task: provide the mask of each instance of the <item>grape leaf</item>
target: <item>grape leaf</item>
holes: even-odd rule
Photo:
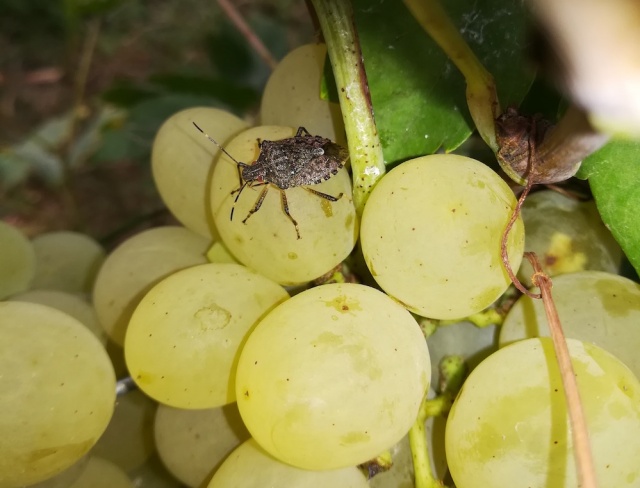
[[[464,78],[412,16],[403,3],[397,0],[381,0],[375,3],[368,0],[354,0],[354,15],[360,40],[377,124],[387,164],[436,151],[442,147],[447,151],[453,150],[468,138],[474,127],[467,109]],[[523,3],[510,0],[447,0],[443,5],[475,53],[495,78],[501,103],[505,106],[519,103],[527,92],[535,74],[526,68],[524,55],[526,14]]]
[[[640,174],[638,167],[640,156],[640,141],[614,140],[584,160],[577,176],[588,179],[599,211],[603,221],[611,231],[613,235],[638,273],[640,273],[640,214],[637,209],[640,208]]]

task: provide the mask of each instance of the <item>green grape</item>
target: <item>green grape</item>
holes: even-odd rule
[[[253,439],[249,439],[231,453],[213,477],[207,488],[233,488],[237,487],[248,488],[280,487],[295,488],[365,488],[369,486],[365,477],[356,467],[351,466],[336,470],[320,471],[313,471],[303,470],[278,461],[262,449]]]
[[[221,263],[240,264],[233,256],[226,247],[220,241],[214,242],[207,252],[206,256],[209,262],[216,263]]]
[[[375,187],[364,209],[361,230],[361,244],[365,260],[373,276],[382,289],[417,314],[436,319],[454,319],[468,316],[486,308],[504,292],[511,282],[502,263],[500,252],[502,234],[516,204],[515,197],[505,182],[487,166],[470,158],[447,154],[437,154],[411,160],[393,169]],[[512,270],[517,271],[522,257],[524,234],[522,222],[519,218],[510,232],[507,247]]]
[[[204,107],[186,109],[173,115],[161,126],[154,140],[151,160],[153,177],[159,193],[166,205],[175,217],[187,228],[206,237],[215,237],[216,233],[207,203],[209,181],[214,161],[220,151],[218,147],[206,139],[192,124],[195,123],[224,147],[226,140],[247,127],[246,123],[234,115],[220,109]]]
[[[87,454],[68,468],[56,475],[41,482],[29,486],[29,488],[69,488],[79,477],[86,468],[91,455]]]
[[[221,407],[199,410],[185,410],[162,405],[158,407],[155,419],[155,437],[158,454],[169,471],[183,483],[193,488],[204,486],[226,457],[239,445],[250,437],[243,423],[235,402]]]
[[[133,488],[134,486],[132,482],[125,472],[111,461],[93,456],[88,461],[87,465],[83,472],[68,488]]]
[[[115,343],[122,346],[131,314],[144,294],[158,281],[178,270],[206,262],[205,254],[210,244],[207,239],[183,227],[166,226],[147,230],[128,238],[107,257],[97,276],[93,292],[93,301],[100,324]]]
[[[554,277],[552,290],[553,298],[566,336],[572,338],[595,344],[613,354],[624,363],[640,378],[640,356],[637,351],[640,344],[640,285],[630,280],[620,276],[597,271],[587,271]],[[507,315],[500,331],[499,342],[501,347],[522,339],[550,335],[542,301],[523,296],[514,304]]]
[[[213,172],[211,202],[216,226],[225,245],[238,261],[282,285],[293,285],[307,282],[324,274],[339,264],[352,251],[357,239],[357,219],[351,195],[351,184],[347,171],[343,168],[328,180],[309,188],[337,197],[344,194],[337,202],[331,202],[299,187],[291,188],[285,191],[290,213],[298,223],[301,238],[297,239],[295,228],[284,212],[279,191],[272,185],[259,211],[243,224],[244,220],[254,206],[263,187],[244,189],[241,195],[231,193],[239,188],[238,171],[235,163],[227,155],[222,155]],[[252,163],[258,156],[258,140],[278,140],[295,135],[295,130],[288,127],[264,126],[250,129],[240,134],[227,144],[226,150],[238,161]],[[229,218],[236,198],[233,221]]]
[[[153,421],[157,405],[156,403],[139,391],[132,391],[119,397],[111,420],[106,430],[92,450],[92,454],[112,462],[126,472],[140,466],[149,459],[154,450]]]
[[[320,99],[321,83],[327,51],[325,44],[307,44],[294,49],[281,60],[271,75],[264,90],[261,105],[261,125],[303,126],[313,134],[324,136],[346,147],[345,131],[339,104]]]
[[[33,282],[31,287],[35,289],[46,289],[64,291],[72,293],[86,293],[91,292],[97,273],[105,257],[105,253],[101,245],[89,236],[77,232],[57,231],[39,235],[32,240],[36,258],[36,270]]]
[[[184,488],[184,485],[168,472],[157,455],[153,455],[149,461],[142,466],[131,471],[129,475],[133,482],[136,488]]]
[[[497,350],[496,337],[497,332],[495,325],[488,326],[480,328],[468,322],[463,322],[455,324],[440,326],[436,329],[435,333],[428,337],[427,342],[430,351],[432,378],[430,383],[437,386],[439,376],[438,372],[440,362],[445,356],[458,355],[463,357],[468,367],[472,369],[485,358]]]
[[[30,290],[10,297],[10,301],[17,301],[37,303],[57,309],[75,318],[88,328],[98,339],[101,343],[106,344],[107,340],[106,333],[99,323],[94,308],[87,300],[80,296],[61,291],[53,290]]]
[[[578,487],[573,444],[561,379],[551,339],[539,338],[520,341],[498,351],[481,363],[467,379],[449,414],[446,429],[446,453],[450,471],[457,488],[574,488]],[[637,487],[640,480],[640,384],[631,371],[612,355],[594,345],[570,339],[568,344],[586,418],[593,458],[599,486],[620,488]]]
[[[389,470],[376,474],[369,482],[370,488],[415,488],[415,482],[413,461],[408,434],[390,450],[393,464]],[[428,418],[424,425],[428,444],[429,455],[434,477],[442,480],[448,471],[444,450],[444,424],[446,419],[442,416]]]
[[[16,293],[19,293],[28,289],[32,281],[35,274],[35,253],[32,243],[24,236],[20,230],[0,220],[0,240],[2,251],[0,254],[0,300],[4,299]]]
[[[240,265],[212,263],[196,266],[174,273],[153,287],[140,302],[131,318],[125,342],[125,357],[131,376],[142,390],[157,401],[179,408],[211,408],[235,401],[234,381],[236,364],[240,348],[249,331],[261,317],[277,304],[287,299],[288,295],[282,287]]]
[[[536,253],[546,273],[552,276],[586,270],[596,270],[617,273],[621,263],[622,251],[607,228],[601,220],[594,202],[581,202],[567,197],[555,191],[548,190],[534,193],[527,198],[522,207],[522,216],[526,230],[525,249]],[[521,281],[530,287],[533,270],[529,262],[524,260],[518,274]]]
[[[0,303],[0,412],[0,488],[11,488],[36,483],[56,475],[80,459],[96,442],[105,429],[113,412],[115,396],[115,378],[112,366],[102,345],[84,326],[71,316],[47,306],[17,301]]]
[[[277,307],[262,320],[248,338],[239,360],[236,379],[236,394],[240,413],[251,434],[264,449],[279,460],[304,469],[332,469],[360,464],[374,457],[397,442],[406,434],[416,417],[419,406],[428,386],[430,370],[428,349],[418,324],[402,306],[377,290],[358,284],[331,284],[316,287],[300,293]]]

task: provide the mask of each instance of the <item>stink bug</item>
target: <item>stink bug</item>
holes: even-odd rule
[[[236,194],[229,219],[233,220],[233,216],[235,205],[245,187],[264,186],[254,206],[241,223],[244,223],[259,210],[267,194],[270,184],[280,191],[283,211],[294,225],[298,240],[300,236],[297,222],[290,214],[285,190],[295,187],[301,187],[319,197],[334,202],[342,197],[342,193],[336,197],[305,186],[318,184],[331,178],[344,166],[348,158],[348,151],[344,148],[328,139],[311,135],[304,127],[299,127],[294,137],[276,141],[259,141],[260,152],[257,160],[250,164],[239,162],[194,122],[194,126],[236,163],[238,172],[239,185],[231,194]]]

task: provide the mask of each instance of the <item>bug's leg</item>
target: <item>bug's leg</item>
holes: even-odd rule
[[[299,231],[298,224],[294,218],[290,214],[287,200],[285,191],[281,189],[280,188],[281,199],[283,210],[284,212],[291,221],[293,224],[295,228],[297,236],[297,239],[301,239]]]
[[[246,222],[249,218],[252,215],[257,212],[260,208],[266,196],[269,186],[265,184],[264,188],[260,194],[256,203],[252,209],[249,212],[245,218],[241,223],[246,224]]]
[[[318,191],[311,188],[306,187],[302,187],[306,190],[324,199],[334,202],[338,201],[343,195],[343,193],[341,193],[336,197]]]
[[[304,134],[306,134],[308,136],[312,136],[306,128],[300,126],[297,131],[296,133],[296,137],[300,137]]]
[[[231,194],[232,195],[237,192],[240,192],[243,188],[246,183],[247,182],[243,183],[242,176],[242,168],[249,166],[244,163],[238,163],[237,165],[237,169],[239,182],[239,186],[237,189],[232,191]],[[237,197],[236,200],[237,202]]]
[[[232,196],[234,193],[238,193],[237,194],[232,205],[230,213],[230,221],[233,221],[233,217],[235,208],[235,206],[239,198],[241,193],[247,184],[245,181],[238,189],[237,189],[231,192]]]

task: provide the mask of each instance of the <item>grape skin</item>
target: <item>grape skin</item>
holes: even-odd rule
[[[640,356],[637,351],[640,340],[640,285],[624,277],[598,271],[587,271],[554,277],[552,291],[555,304],[566,336],[572,338],[593,343],[613,354],[624,363],[640,378]],[[501,347],[522,339],[550,335],[543,304],[540,300],[535,300],[523,295],[510,310],[500,330],[499,343]]]
[[[35,274],[35,251],[31,242],[24,236],[20,230],[0,220],[0,241],[2,244],[2,251],[0,254],[0,299],[4,299],[14,294],[22,292],[28,289],[32,281]]]
[[[105,258],[105,252],[101,245],[92,238],[82,233],[66,231],[58,231],[41,234],[32,240],[36,256],[36,271],[31,288],[63,291],[71,293],[91,293],[97,273]]]
[[[467,379],[449,414],[446,429],[446,452],[451,474],[458,488],[577,488],[577,483],[571,435],[562,385],[551,338],[521,340],[496,352],[480,364]],[[568,344],[586,418],[597,477],[601,487],[637,487],[640,474],[637,461],[640,457],[640,383],[629,369],[613,356],[594,345],[570,339]]]
[[[261,317],[274,307],[288,298],[288,294],[282,287],[241,265],[210,263],[179,271],[166,278],[152,288],[139,303],[130,320],[125,342],[125,358],[132,378],[145,393],[158,401],[179,408],[212,408],[235,401],[234,371],[240,347],[251,329]]]
[[[207,488],[233,488],[237,487],[250,488],[278,487],[297,488],[368,488],[368,484],[363,474],[355,467],[348,467],[336,470],[324,471],[307,471],[283,463],[273,458],[260,447],[253,439],[249,439],[238,448],[232,452],[213,477]]]
[[[430,368],[426,343],[417,323],[403,307],[373,288],[354,284],[321,285],[300,293],[277,307],[262,320],[248,338],[239,360],[236,379],[236,395],[239,409],[246,426],[261,447],[281,461],[305,469],[332,469],[363,463],[400,440],[412,425],[429,382]]]
[[[620,247],[602,221],[593,201],[583,202],[569,198],[555,191],[547,190],[534,193],[527,197],[522,207],[522,216],[526,232],[525,250],[536,253],[546,273],[550,276],[586,270],[596,270],[615,273],[619,270],[622,254]],[[529,287],[533,270],[529,262],[524,260],[518,274],[519,279]]]
[[[312,134],[325,137],[346,147],[345,131],[339,104],[320,99],[320,89],[327,49],[324,44],[306,44],[295,49],[286,55],[279,63],[269,78],[262,96],[260,117],[262,125],[303,126]]]
[[[94,307],[84,298],[75,294],[54,290],[32,290],[11,296],[10,301],[20,301],[43,304],[59,310],[75,318],[86,326],[98,339],[102,344],[106,344],[107,340],[107,334],[100,325],[97,318]]]
[[[102,345],[83,325],[71,316],[47,306],[17,301],[0,303],[0,389],[3,393],[0,397],[0,486],[4,488],[33,484],[58,474],[81,458],[96,442],[105,429],[113,412],[115,397],[115,377],[111,363]]]
[[[164,405],[159,406],[156,414],[154,427],[157,450],[163,462],[169,471],[182,482],[193,488],[203,486],[205,480],[209,480],[213,474],[231,452],[250,437],[241,419],[236,404],[232,403],[225,406],[211,409],[193,410],[178,409]]]
[[[93,292],[93,301],[100,324],[115,343],[122,346],[131,314],[142,297],[158,281],[178,270],[206,262],[205,253],[210,243],[207,239],[185,228],[177,226],[167,226],[146,230],[129,238],[108,255],[97,276]]]
[[[109,425],[93,449],[92,454],[112,462],[124,471],[128,472],[140,466],[148,460],[154,451],[153,426],[153,418],[158,404],[139,391],[131,391],[119,398]]]
[[[364,209],[361,230],[361,244],[366,263],[374,278],[383,290],[416,314],[435,319],[457,319],[481,311],[495,301],[511,283],[500,257],[501,236],[517,202],[508,185],[494,172],[482,163],[462,156],[437,154],[422,157],[406,162],[390,171],[375,187]],[[509,235],[507,248],[512,269],[516,271],[522,259],[524,235],[522,220],[518,218]]]
[[[194,122],[224,147],[227,140],[247,127],[245,122],[231,113],[219,109],[206,107],[196,107],[181,111],[173,115],[163,123],[154,140],[151,159],[152,173],[155,184],[162,199],[174,216],[187,228],[203,236],[216,239],[217,234],[208,207],[208,187],[213,165],[220,151],[219,147],[206,139],[194,126]]]

